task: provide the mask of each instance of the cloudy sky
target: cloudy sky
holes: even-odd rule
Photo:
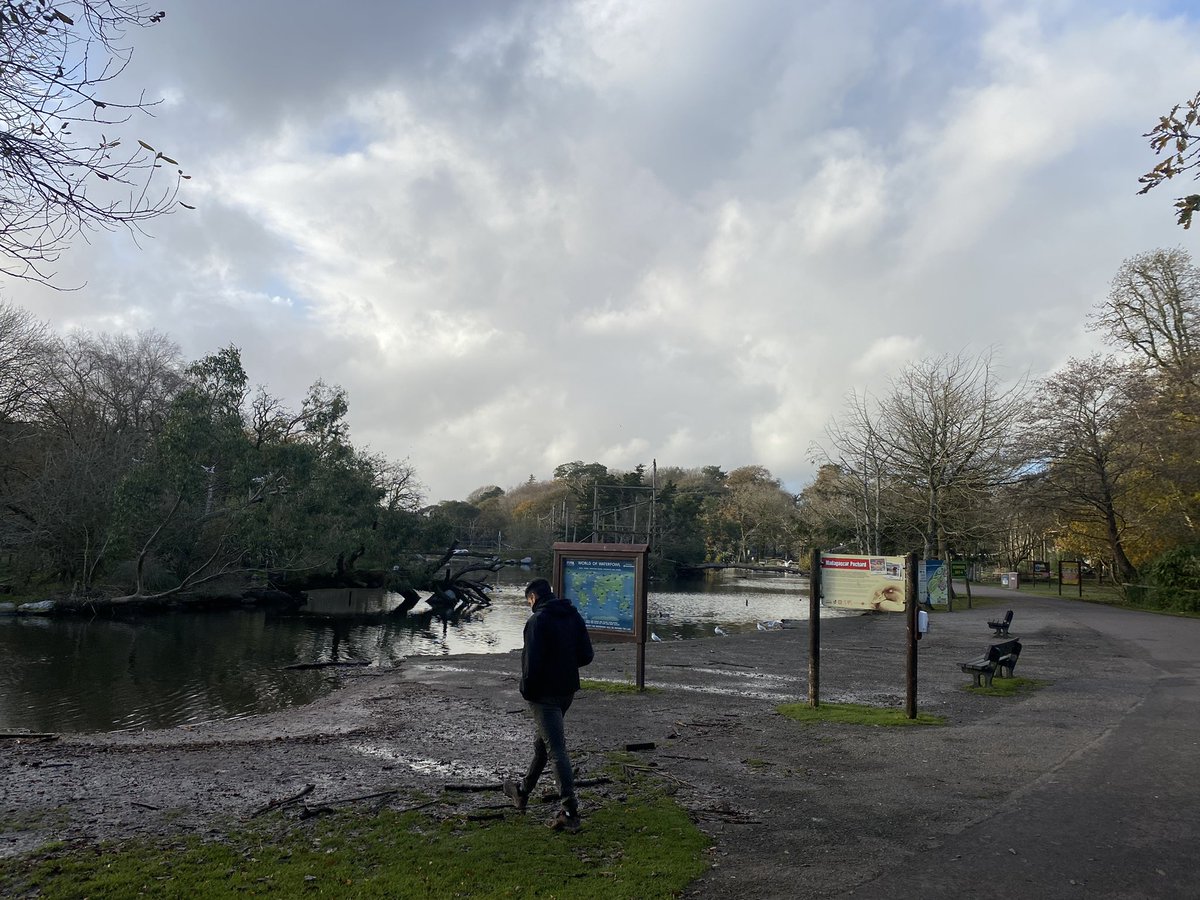
[[[125,130],[178,158],[191,175],[185,199],[198,208],[156,221],[138,247],[124,234],[80,240],[58,264],[60,283],[87,282],[82,291],[58,292],[19,282],[0,283],[0,294],[63,329],[166,331],[192,359],[235,343],[252,381],[297,404],[316,377],[348,389],[353,441],[414,465],[431,501],[460,498],[484,483],[510,487],[576,458],[623,469],[651,461],[682,466],[763,464],[797,491],[812,477],[808,451],[851,389],[884,391],[889,374],[911,359],[995,347],[1006,376],[1040,375],[1098,346],[1085,318],[1126,256],[1196,241],[1173,223],[1174,185],[1137,197],[1137,177],[1155,163],[1143,135],[1163,112],[1200,90],[1200,10],[1195,3],[1088,0],[580,0],[319,3],[312,0],[154,0],[166,21],[131,37],[135,58],[113,92],[147,90],[165,103]]]

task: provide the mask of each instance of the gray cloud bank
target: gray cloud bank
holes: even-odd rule
[[[316,377],[348,388],[354,441],[414,463],[433,500],[463,496],[482,483],[513,485],[574,458],[626,469],[652,458],[678,466],[764,464],[796,490],[812,475],[806,452],[852,387],[881,389],[895,368],[916,357],[995,345],[1012,376],[1044,373],[1094,346],[1084,318],[1125,256],[1189,239],[1172,224],[1171,195],[1136,197],[1136,177],[1154,162],[1140,133],[1200,86],[1199,21],[1170,4],[903,2],[354,2],[335,9],[309,1],[167,3],[165,23],[135,37],[135,57],[121,84],[166,98],[134,131],[182,160],[192,176],[187,199],[199,208],[156,222],[139,249],[121,234],[80,242],[60,266],[63,279],[87,280],[85,290],[60,294],[26,284],[4,285],[4,295],[64,328],[166,330],[193,358],[235,342],[252,379],[297,402]]]

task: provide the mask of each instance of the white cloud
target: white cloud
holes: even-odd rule
[[[88,288],[63,295],[16,283],[4,290],[60,327],[166,330],[194,357],[237,343],[252,379],[297,402],[315,377],[348,388],[354,437],[378,451],[410,459],[435,499],[461,497],[480,484],[514,485],[576,458],[628,469],[640,462],[688,466],[765,464],[797,490],[809,475],[808,449],[851,388],[875,390],[912,358],[996,345],[1014,377],[1042,372],[1096,345],[1082,321],[1125,255],[1180,241],[1167,196],[1136,197],[1136,177],[1153,163],[1141,133],[1200,84],[1196,17],[1164,18],[1087,3],[831,3],[593,0],[565,3],[359,4],[357,16],[330,17],[315,3],[214,1],[170,10],[165,24],[141,35],[130,77],[163,86],[170,100],[137,134],[177,151],[194,178],[186,187],[197,211],[157,222],[140,250],[119,234],[79,244],[62,262],[63,277]]]
[[[855,375],[866,378],[895,373],[906,363],[918,357],[921,341],[915,337],[899,334],[888,334],[873,340],[851,364],[851,368]],[[902,320],[897,318],[896,325],[902,324]]]

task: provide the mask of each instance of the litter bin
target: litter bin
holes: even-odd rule
[[[1019,572],[1010,572],[1006,574],[1006,586],[1013,591],[1019,589]]]

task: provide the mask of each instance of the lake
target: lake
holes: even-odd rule
[[[523,627],[529,613],[522,594],[524,583],[498,586],[488,608],[449,621],[435,616],[421,604],[409,616],[380,622],[372,617],[399,604],[399,596],[377,591],[314,591],[303,614],[280,615],[257,609],[194,613],[171,613],[124,620],[0,616],[0,732],[100,732],[166,727],[247,716],[302,705],[333,689],[338,679],[331,669],[287,669],[291,665],[317,662],[362,660],[379,667],[397,666],[405,657],[508,652],[521,647]],[[757,629],[759,622],[807,618],[807,583],[795,578],[725,578],[649,592],[649,629],[663,641],[713,637],[717,626],[729,633]]]

